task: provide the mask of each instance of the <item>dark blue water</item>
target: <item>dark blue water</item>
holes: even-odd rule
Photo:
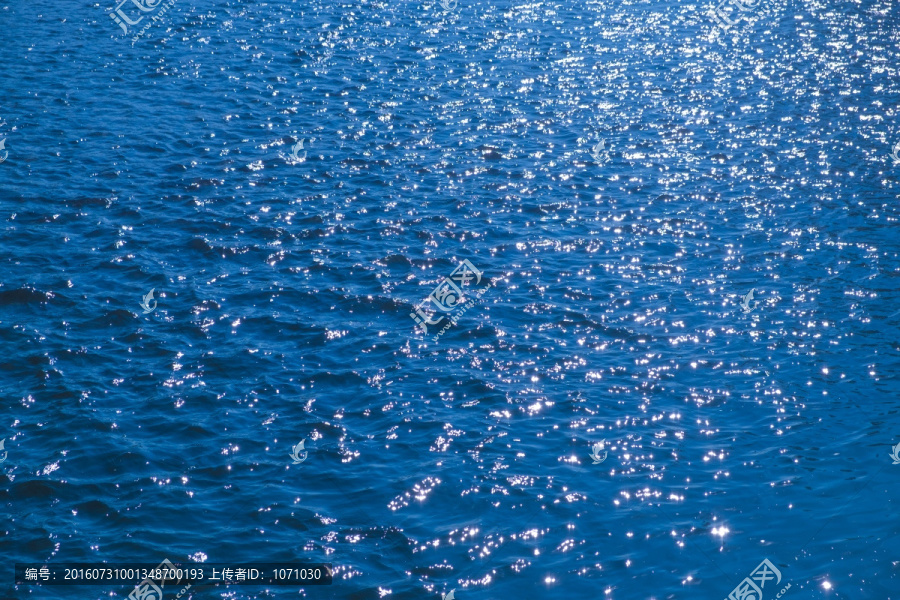
[[[893,2],[761,2],[720,38],[711,40],[713,2],[467,2],[446,10],[435,2],[177,1],[134,43],[109,16],[115,3],[0,2],[0,133],[9,156],[0,165],[0,432],[8,457],[0,466],[0,598],[126,598],[129,588],[13,586],[12,562],[326,561],[336,568],[331,587],[238,587],[189,591],[185,598],[437,599],[453,589],[457,600],[512,598],[552,600],[723,599],[766,558],[783,576],[765,586],[764,598],[806,599],[900,599],[900,468],[889,456],[900,439],[900,234],[900,167],[890,156],[899,139],[898,9]],[[411,312],[465,259],[493,286],[437,340],[416,330]],[[309,458],[296,466],[288,454],[303,439]],[[590,446],[604,440],[605,461],[593,465]],[[152,288],[157,307],[146,315],[139,303]]]

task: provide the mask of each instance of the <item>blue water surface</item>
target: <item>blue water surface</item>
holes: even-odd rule
[[[115,3],[0,1],[0,133],[7,155],[0,167],[0,432],[8,458],[0,465],[0,599],[127,598],[128,587],[15,585],[13,562],[329,562],[335,573],[332,586],[195,588],[181,598],[440,599],[634,600],[724,599],[766,558],[780,571],[763,598],[805,599],[900,599],[900,468],[889,456],[900,440],[900,228],[900,162],[891,156],[900,140],[900,19],[896,3],[764,0],[740,8],[737,22],[724,33],[710,14],[717,2],[508,1],[182,0],[152,10],[127,34],[111,19]],[[437,339],[446,320],[423,335],[410,315],[466,260],[488,290]],[[309,456],[298,465],[288,456],[302,439]],[[156,308],[146,314],[139,303],[152,289]],[[589,455],[600,442],[607,458],[595,464]]]

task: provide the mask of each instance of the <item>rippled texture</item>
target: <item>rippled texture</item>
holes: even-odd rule
[[[301,590],[308,598],[436,598],[454,588],[456,599],[723,599],[766,557],[781,570],[787,598],[898,599],[900,470],[888,455],[899,439],[898,365],[898,166],[889,156],[899,139],[898,11],[892,2],[762,2],[719,41],[709,39],[713,2],[460,3],[450,11],[433,2],[178,2],[133,46],[107,15],[114,3],[11,2],[0,5],[0,128],[10,157],[0,165],[0,341],[0,434],[8,452],[0,485],[0,556],[5,562],[330,561],[336,566],[334,586]],[[496,285],[436,343],[415,331],[410,312],[465,258]],[[126,598],[129,589],[12,586],[11,565],[0,580],[1,598]],[[189,598],[269,598],[297,596],[297,588],[190,591]],[[290,448],[305,437],[309,459],[292,466]],[[158,309],[146,316],[137,303],[155,287]],[[604,439],[609,458],[595,466],[587,454]],[[753,288],[758,306],[746,315],[738,303]],[[292,160],[291,147],[302,139],[307,158]],[[595,161],[590,150],[602,139],[606,151]]]

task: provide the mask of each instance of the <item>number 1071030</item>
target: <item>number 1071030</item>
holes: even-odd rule
[[[279,568],[277,569],[273,569],[273,574],[276,580],[297,580],[301,581],[306,580],[317,580],[321,579],[323,574],[321,568]]]

